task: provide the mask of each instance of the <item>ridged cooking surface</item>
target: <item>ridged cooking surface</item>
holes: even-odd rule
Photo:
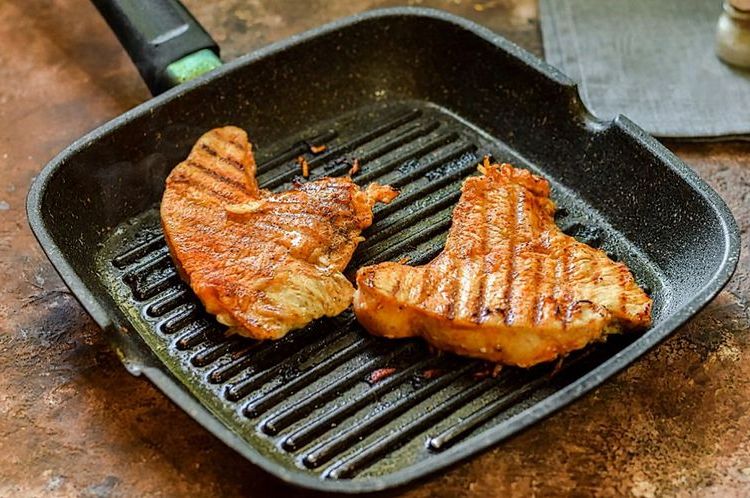
[[[508,420],[554,390],[562,374],[549,364],[528,371],[506,368],[493,378],[484,363],[431,352],[419,341],[388,341],[368,336],[348,311],[333,319],[320,320],[276,342],[261,343],[235,337],[227,338],[177,275],[159,227],[158,213],[154,208],[119,228],[103,253],[115,255],[102,263],[105,280],[122,299],[123,312],[157,355],[197,398],[237,433],[273,461],[329,479],[357,478],[392,473],[429,458]],[[398,187],[402,193],[392,204],[375,208],[375,221],[354,256],[350,268],[387,260],[406,259],[413,263],[426,263],[441,251],[462,180],[474,171],[483,154],[521,166],[526,165],[504,148],[434,107],[407,105],[352,113],[347,120],[321,124],[264,157],[264,149],[259,150],[259,186],[283,191],[300,172],[295,158],[306,155],[313,177],[345,174],[351,166],[346,159],[359,158],[362,170],[353,178],[361,184],[377,181]],[[607,248],[622,247],[604,230],[571,214],[581,210],[572,205],[561,208],[558,223],[566,232],[590,244]],[[595,365],[629,341],[620,341],[589,354],[574,355],[564,363],[563,371]],[[309,145],[327,144],[327,150],[318,156],[309,153]],[[564,194],[557,199],[564,206]]]

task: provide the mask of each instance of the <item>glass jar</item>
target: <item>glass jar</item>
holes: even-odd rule
[[[750,67],[750,0],[725,0],[723,7],[723,12],[718,21],[716,39],[716,53],[724,61],[732,65],[740,67]]]

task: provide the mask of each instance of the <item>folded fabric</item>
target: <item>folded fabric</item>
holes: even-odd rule
[[[750,138],[738,136],[750,134],[750,71],[733,68],[720,61],[713,50],[716,23],[721,12],[721,1],[710,0],[540,0],[542,33],[546,60],[579,83],[582,99],[593,114],[602,119],[610,119],[622,113],[652,134],[661,137],[716,139],[721,138]]]

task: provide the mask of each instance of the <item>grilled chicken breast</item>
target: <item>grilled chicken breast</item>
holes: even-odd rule
[[[486,162],[480,169],[482,175],[465,180],[460,200],[453,213],[453,220],[444,251],[428,264],[416,267],[390,262],[362,268],[357,272],[354,308],[360,323],[373,334],[393,338],[421,336],[437,348],[495,362],[526,367],[554,359],[620,330],[641,329],[650,325],[651,299],[639,288],[627,267],[608,258],[605,253],[577,241],[561,232],[554,222],[555,208],[547,181],[524,170]]]
[[[327,178],[303,184],[290,191],[275,194],[259,189],[255,177],[255,163],[245,131],[233,126],[211,130],[199,139],[186,160],[175,167],[167,179],[161,206],[161,220],[168,245],[180,272],[210,313],[238,333],[258,339],[276,339],[318,317],[337,315],[350,305],[354,289],[342,273],[361,238],[360,232],[372,223],[372,206],[379,201],[388,202],[397,195],[391,188],[373,184],[363,191],[348,178]]]

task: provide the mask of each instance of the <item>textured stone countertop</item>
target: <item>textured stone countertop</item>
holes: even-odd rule
[[[236,455],[177,408],[146,380],[130,376],[104,342],[101,333],[61,283],[37,245],[26,223],[24,201],[30,182],[46,162],[77,137],[150,97],[117,41],[91,5],[85,0],[3,0],[0,4],[0,404],[0,496],[252,496],[314,496],[286,486]],[[750,496],[750,250],[745,251],[732,282],[702,313],[639,362],[570,407],[483,455],[397,494],[409,497],[445,496]],[[213,0],[188,0],[187,4],[220,44],[227,60],[263,45],[339,17],[370,8],[400,3],[381,0]],[[750,143],[689,144],[669,142],[669,146],[721,194],[734,213],[742,230],[743,250],[748,248],[750,220]],[[425,1],[416,4],[442,8],[476,20],[538,54],[542,53],[535,0]]]

